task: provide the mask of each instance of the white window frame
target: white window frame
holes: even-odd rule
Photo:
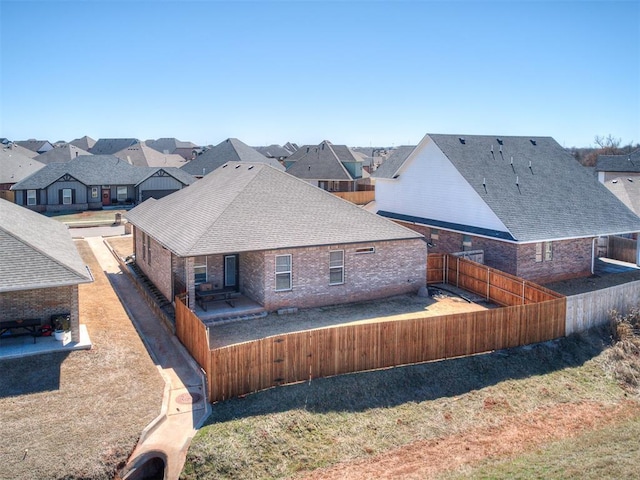
[[[275,282],[275,291],[288,291],[292,290],[292,254],[286,254],[284,255],[275,255],[275,276],[274,278]],[[289,279],[284,287],[279,287],[279,283],[282,283],[282,279]],[[278,261],[287,259],[285,261]]]
[[[208,262],[207,256],[195,256],[194,259],[194,284],[198,285],[202,283],[207,283],[208,279],[208,270],[207,266]],[[198,275],[202,276],[203,271],[204,273],[204,280],[199,280]],[[204,264],[203,262],[202,258],[204,260]]]
[[[32,189],[31,190],[27,190],[27,204],[28,206],[32,206],[37,205],[37,191]]]
[[[535,263],[539,263],[543,261],[543,243],[539,242],[535,244]]]
[[[128,190],[127,186],[117,186],[117,190],[116,197],[119,203],[120,202],[124,202],[128,197]],[[121,193],[124,192],[124,194]]]
[[[62,204],[65,205],[71,205],[72,203],[73,196],[72,191],[73,190],[69,188],[66,188],[62,189]],[[67,194],[68,191],[68,196]]]
[[[340,285],[344,284],[345,274],[344,250],[333,250],[329,252],[329,285]],[[333,277],[338,273],[340,277],[339,281],[334,280]],[[338,255],[339,253],[339,258],[334,258]]]
[[[99,197],[99,191],[98,187],[95,186],[91,188],[91,197],[94,198],[94,199]]]
[[[547,261],[552,261],[553,259],[553,249],[552,242],[545,242],[544,245],[544,260]]]

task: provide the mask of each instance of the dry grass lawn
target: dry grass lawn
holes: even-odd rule
[[[57,353],[0,361],[0,409],[2,413],[0,459],[0,479],[112,479],[117,467],[125,462],[138,440],[140,433],[160,412],[164,384],[136,331],[86,242],[80,241],[75,243],[95,278],[95,282],[80,286],[79,298],[81,323],[85,323],[94,346],[91,350],[68,353]]]

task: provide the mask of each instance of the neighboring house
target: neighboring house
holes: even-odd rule
[[[185,165],[186,161],[181,155],[166,153],[162,153],[141,142],[139,142],[120,151],[113,154],[115,156],[122,159],[135,166],[148,167],[174,167],[178,168]]]
[[[30,319],[40,319],[41,325],[50,324],[51,316],[59,314],[70,314],[72,340],[76,342],[80,340],[78,284],[93,282],[91,274],[81,258],[65,225],[61,223],[4,200],[0,199],[0,273],[0,320],[7,321]]]
[[[212,172],[228,162],[241,162],[264,163],[281,170],[285,169],[277,160],[266,157],[236,138],[229,138],[202,153],[182,167],[181,169],[194,176],[200,178]]]
[[[67,162],[81,155],[90,155],[89,152],[70,144],[64,144],[37,156],[35,159],[44,164],[59,162]]]
[[[18,141],[14,142],[22,147],[32,151],[37,154],[41,154],[53,149],[54,147],[49,141],[43,140],[30,139],[23,141]]]
[[[156,140],[146,140],[146,145],[161,153],[168,154],[173,154],[180,155],[183,159],[188,161],[194,158],[193,151],[200,147],[192,142],[181,141],[175,138],[161,138]]]
[[[426,282],[426,244],[422,235],[375,215],[263,163],[230,162],[215,170],[188,188],[161,200],[145,202],[124,215],[133,226],[136,263],[163,294],[170,299],[187,289],[190,308],[195,308],[195,286],[202,283],[210,284],[215,290],[232,289],[257,302],[269,311],[287,307],[310,307],[359,301],[418,291]]]
[[[274,144],[267,146],[252,147],[261,154],[268,158],[272,158],[281,162],[290,156],[295,150],[291,151],[279,145]]]
[[[640,219],[617,199],[551,137],[509,137],[440,135],[428,134],[404,160],[389,158],[376,173],[376,209],[379,215],[393,219],[424,234],[433,245],[430,251],[452,253],[471,250],[483,250],[486,265],[540,283],[590,275],[593,271],[596,237],[630,233],[640,231]]]
[[[599,181],[603,184],[620,200],[637,215],[640,215],[640,149],[629,154],[623,155],[599,155],[597,161],[595,169],[597,173]]]
[[[388,155],[376,168],[372,176],[374,180],[379,177],[384,178],[388,178],[393,175],[398,168],[402,165],[411,152],[415,150],[416,146],[402,145],[390,150]]]
[[[51,163],[14,185],[12,189],[15,193],[15,203],[39,212],[62,211],[82,211],[90,209],[97,209],[116,204],[131,204],[141,202],[149,198],[160,198],[190,185],[195,179],[178,168],[136,167],[112,155],[89,155],[78,157],[66,163]]]
[[[89,151],[92,155],[112,155],[138,143],[139,143],[139,140],[132,138],[100,138]]]
[[[8,146],[3,146],[0,152],[0,197],[13,202],[15,198],[14,192],[10,190],[12,186],[45,166],[43,163],[42,163],[15,151],[14,144],[9,143]]]
[[[367,178],[368,174],[363,171],[361,159],[356,157],[352,151],[345,145],[334,145],[330,142],[325,140],[317,146],[305,145],[285,160],[288,173],[324,190],[332,192],[346,192],[358,190],[358,184],[363,182],[362,178]]]
[[[91,150],[96,143],[96,141],[90,137],[86,136],[77,139],[75,139],[68,143],[88,152]]]

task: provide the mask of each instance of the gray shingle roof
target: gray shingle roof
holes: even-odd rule
[[[604,184],[613,194],[637,215],[640,215],[640,176],[625,176],[609,179]]]
[[[12,190],[43,189],[50,185],[67,173],[77,180],[88,186],[93,185],[111,184],[118,185],[135,185],[157,171],[161,167],[136,167],[112,155],[84,155],[65,163],[51,163],[13,186]],[[193,182],[193,177],[187,176],[173,167],[163,169],[180,180],[190,178],[189,183],[182,181],[186,184]]]
[[[469,136],[429,134],[429,136],[503,223],[517,240],[523,242],[602,235],[640,231],[640,219],[623,204],[551,137],[504,137],[488,136]]]
[[[355,157],[349,148],[343,145],[334,145],[327,141],[323,141],[322,143],[316,146],[305,145],[287,159],[287,161],[296,161],[287,170],[288,173],[299,178],[338,181],[353,181],[354,179],[343,165],[343,162],[361,162],[361,160]]]
[[[39,153],[54,147],[51,143],[46,140],[41,140],[29,139],[31,140],[18,141],[14,142],[22,147],[37,153]]]
[[[94,155],[112,155],[128,147],[137,144],[138,140],[134,138],[100,138],[89,151]]]
[[[623,155],[598,155],[596,165],[596,171],[611,172],[640,172],[640,150],[637,150],[629,154]]]
[[[181,141],[175,138],[162,138],[155,140],[147,140],[146,145],[163,154],[166,150],[170,153],[174,153],[176,149],[181,148],[189,148],[193,149],[198,147],[197,145],[191,142],[185,141]]]
[[[179,256],[188,256],[351,243],[416,238],[422,238],[419,234],[380,217],[309,184],[263,163],[230,162],[185,189],[158,200],[148,200],[125,214],[130,221]]]
[[[264,146],[252,147],[258,152],[266,157],[271,158],[285,158],[290,156],[292,152],[279,145],[273,144],[268,146]]]
[[[39,155],[35,159],[45,164],[57,162],[67,162],[81,155],[90,155],[89,152],[70,144],[66,144],[55,148]]]
[[[141,142],[139,142],[113,154],[115,156],[122,159],[135,166],[150,167],[180,167],[185,165],[185,160],[182,156],[175,154],[165,154]]]
[[[69,143],[75,146],[88,152],[89,152],[92,147],[96,144],[96,141],[92,138],[86,135],[82,137],[71,141]]]
[[[44,167],[44,164],[34,159],[18,153],[13,149],[3,147],[0,151],[0,184],[6,183],[13,184],[18,182]]]
[[[398,169],[402,166],[409,155],[415,150],[416,146],[400,146],[395,149],[391,150],[389,155],[386,159],[371,176],[375,178],[392,178],[397,173]]]
[[[52,287],[67,285],[75,285],[92,281],[91,275],[81,258],[65,225],[49,218],[7,201],[0,199],[0,292]]]
[[[278,161],[264,156],[251,147],[236,138],[229,138],[208,150],[189,162],[181,168],[192,175],[197,176],[202,176],[210,173],[228,162],[233,161],[249,162],[256,163],[256,162],[268,164],[280,170],[285,170]]]

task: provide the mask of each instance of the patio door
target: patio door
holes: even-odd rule
[[[224,258],[224,288],[238,288],[238,278],[239,274],[238,263],[238,255],[226,255]]]

